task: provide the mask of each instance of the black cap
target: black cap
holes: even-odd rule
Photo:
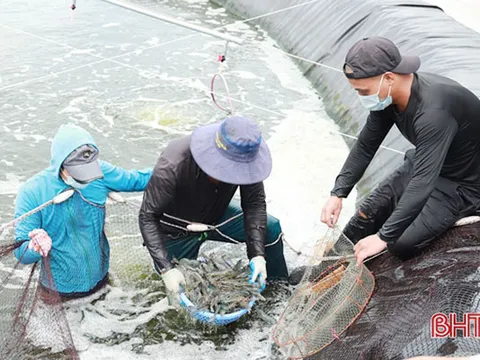
[[[417,56],[402,56],[394,43],[387,39],[382,37],[366,37],[354,44],[348,51],[343,69],[347,78],[358,79],[374,77],[389,72],[404,74],[410,74],[416,72],[420,66],[420,58]]]

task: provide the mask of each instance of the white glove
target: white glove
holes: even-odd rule
[[[28,235],[31,239],[28,245],[28,249],[32,249],[36,252],[40,253],[40,256],[47,257],[52,246],[52,241],[50,237],[46,231],[42,229],[36,229],[31,231]]]
[[[265,288],[266,284],[267,274],[266,265],[266,261],[264,257],[262,256],[257,256],[253,258],[252,258],[250,262],[250,268],[252,272],[249,279],[249,282],[253,284],[254,282],[258,280],[262,290]]]
[[[180,291],[180,285],[184,285],[186,284],[184,276],[181,271],[176,268],[173,268],[162,274],[162,278],[164,282],[166,288],[168,292],[178,295]]]

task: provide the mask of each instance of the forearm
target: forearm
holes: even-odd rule
[[[153,214],[149,214],[141,210],[139,216],[139,225],[142,236],[144,240],[144,243],[153,259],[156,270],[160,273],[172,268],[173,266],[168,258],[168,254],[166,246],[166,237],[160,225],[159,218]]]
[[[244,213],[245,228],[245,232],[247,237],[247,255],[249,259],[250,259],[256,256],[265,256],[265,248],[266,232],[267,216],[265,208],[258,207],[251,209],[246,213]]]
[[[335,185],[331,192],[331,195],[343,198],[346,198],[363,175],[374,155],[376,150],[370,149],[362,144],[357,142],[352,149],[335,181]]]
[[[363,175],[381,144],[393,125],[393,121],[386,115],[382,116],[370,114],[365,125],[359,135],[357,140],[349,154],[339,174],[336,179],[334,187],[331,192],[331,195],[339,197],[347,197],[353,188]]]
[[[244,215],[244,222],[246,238],[247,251],[247,255],[250,259],[256,256],[265,256],[265,246],[267,230],[267,217],[265,195],[263,183],[262,183],[241,187],[241,196],[242,208]]]

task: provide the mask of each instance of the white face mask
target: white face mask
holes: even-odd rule
[[[87,187],[89,185],[87,184],[83,184],[78,182],[70,176],[65,174],[65,172],[62,172],[64,182],[68,185],[74,188],[79,189],[83,189]]]
[[[392,97],[390,96],[391,90],[391,86],[390,84],[387,97],[382,101],[379,99],[379,94],[384,76],[382,75],[378,89],[377,93],[372,95],[364,96],[359,95],[359,98],[363,106],[367,109],[371,111],[378,111],[383,110],[392,104]]]
[[[84,184],[80,183],[75,180],[70,176],[65,176],[66,179],[64,181],[66,184],[72,186],[73,188],[82,189],[86,188],[88,185],[89,184]]]

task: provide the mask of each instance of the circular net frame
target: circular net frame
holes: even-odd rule
[[[325,236],[317,241],[312,254],[309,258],[307,267],[302,279],[276,324],[273,331],[273,338],[280,351],[290,359],[300,359],[317,353],[334,341],[355,321],[365,308],[374,290],[375,282],[373,275],[364,265],[357,266],[354,257],[353,243],[336,228],[329,229]]]

